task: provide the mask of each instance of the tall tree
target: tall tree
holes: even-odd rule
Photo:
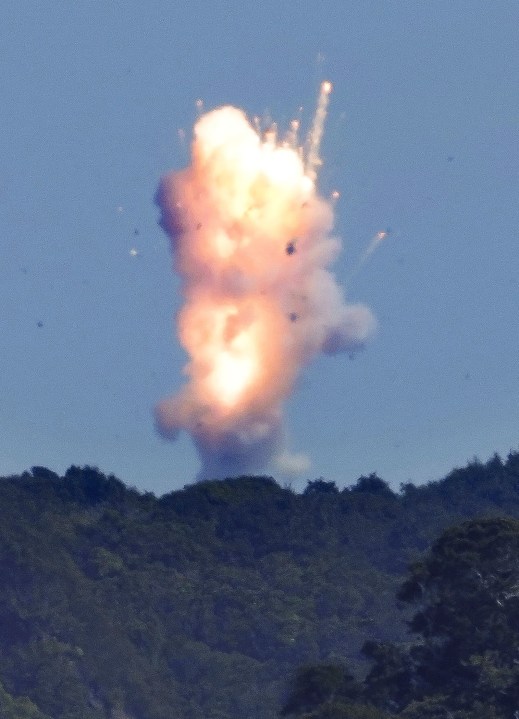
[[[419,606],[411,622],[411,630],[423,640],[411,649],[419,691],[425,695],[448,694],[452,703],[462,709],[471,707],[478,702],[486,706],[493,705],[507,717],[519,710],[519,521],[505,518],[492,518],[466,522],[445,532],[433,546],[425,559],[414,564],[399,593],[399,599]]]

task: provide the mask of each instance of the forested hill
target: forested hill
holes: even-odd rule
[[[360,649],[366,640],[400,640],[406,638],[405,615],[394,599],[410,562],[424,552],[446,527],[472,517],[519,516],[519,454],[513,452],[504,463],[496,456],[485,464],[474,462],[425,487],[405,485],[397,495],[376,475],[361,477],[355,485],[342,491],[323,479],[309,482],[304,494],[296,494],[267,477],[248,477],[198,483],[158,498],[129,489],[119,480],[88,467],[71,467],[62,478],[42,467],[0,481],[0,717],[17,719],[265,719],[277,716],[287,692],[289,679],[301,664],[344,661],[362,671]]]

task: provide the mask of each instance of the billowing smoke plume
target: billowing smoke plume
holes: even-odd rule
[[[183,282],[184,304],[178,316],[178,336],[190,359],[184,371],[189,380],[176,395],[161,402],[156,410],[157,425],[162,435],[174,439],[182,429],[190,434],[202,460],[201,478],[214,478],[264,470],[273,460],[286,470],[305,470],[305,458],[286,451],[281,409],[300,371],[317,353],[351,352],[363,346],[376,325],[370,310],[361,304],[346,304],[341,289],[328,269],[340,250],[340,241],[330,235],[333,227],[333,204],[318,195],[315,184],[319,162],[319,146],[331,85],[323,82],[318,108],[305,151],[297,147],[298,122],[293,122],[285,141],[278,141],[275,128],[263,133],[238,108],[224,107],[203,115],[195,124],[191,166],[163,177],[156,198],[162,212],[161,225],[170,236],[175,268]]]

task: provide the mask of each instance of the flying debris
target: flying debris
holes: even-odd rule
[[[393,231],[389,227],[385,230],[379,231],[372,237],[365,250],[360,257],[357,263],[349,277],[349,280],[356,276],[361,269],[367,262],[379,246]]]
[[[191,435],[202,462],[199,478],[223,477],[264,470],[273,463],[285,468],[308,467],[307,459],[289,453],[286,446],[282,408],[302,368],[318,354],[351,353],[363,347],[376,327],[373,315],[365,305],[348,303],[329,268],[340,250],[340,241],[333,235],[333,200],[320,197],[316,186],[321,140],[332,83],[324,82],[321,86],[316,113],[304,148],[296,146],[299,122],[292,124],[286,140],[278,140],[276,127],[271,122],[263,133],[260,122],[250,122],[241,110],[227,106],[202,114],[195,124],[190,166],[162,177],[155,199],[161,210],[160,224],[170,237],[175,269],[181,276],[185,302],[178,315],[178,339],[190,358],[184,370],[188,381],[175,395],[162,401],[156,408],[157,427],[163,436],[174,440],[183,429]],[[279,260],[280,246],[291,258],[290,263]]]

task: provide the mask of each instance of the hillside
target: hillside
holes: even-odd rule
[[[172,719],[264,719],[276,717],[287,691],[288,681],[300,664],[342,660],[364,672],[360,649],[366,640],[395,641],[406,638],[405,614],[394,599],[410,562],[424,552],[445,528],[469,517],[519,516],[519,454],[511,453],[505,462],[496,457],[484,464],[476,461],[423,488],[406,484],[397,495],[376,474],[360,478],[354,486],[339,492],[333,483],[317,479],[298,495],[267,477],[246,477],[195,484],[158,498],[126,487],[121,481],[89,467],[71,467],[62,478],[42,467],[0,481],[0,692],[0,716],[30,719]]]

